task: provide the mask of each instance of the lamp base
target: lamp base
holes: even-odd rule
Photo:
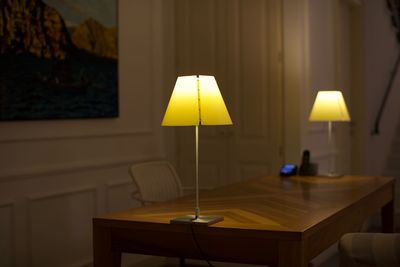
[[[317,177],[330,178],[338,178],[343,176],[343,174],[328,172],[330,173],[321,174],[317,174]]]
[[[197,219],[195,215],[188,215],[186,216],[175,218],[171,220],[170,221],[171,224],[196,224],[208,226],[224,220],[224,217],[222,216],[198,216]]]

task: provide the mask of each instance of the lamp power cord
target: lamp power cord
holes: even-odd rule
[[[209,261],[204,252],[199,244],[199,243],[196,237],[194,230],[193,223],[190,223],[191,233],[192,233],[192,237],[197,248],[200,253],[201,256],[204,261],[207,262],[208,266],[210,267],[214,267],[214,265]],[[198,218],[196,217],[192,220],[196,220]]]

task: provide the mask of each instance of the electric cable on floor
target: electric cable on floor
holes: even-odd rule
[[[192,231],[192,236],[197,248],[200,253],[202,258],[203,258],[203,260],[207,262],[208,266],[213,267],[215,267],[212,264],[205,255],[198,242],[196,236],[194,232],[193,223],[190,223],[191,233]],[[193,219],[194,220],[197,218]]]

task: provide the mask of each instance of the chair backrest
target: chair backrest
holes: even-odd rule
[[[346,267],[387,266],[400,266],[400,233],[348,233],[340,238],[339,244],[340,266]]]
[[[130,173],[133,180],[137,187],[142,203],[147,202],[155,202],[164,201],[182,196],[182,188],[180,180],[173,166],[167,161],[153,161],[151,162],[146,162],[132,165],[130,168]]]

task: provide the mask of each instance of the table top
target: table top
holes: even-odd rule
[[[369,195],[382,189],[391,190],[395,179],[388,177],[380,177],[352,176],[333,178],[298,176],[294,176],[287,178],[272,176],[251,179],[200,193],[200,206],[202,215],[223,215],[225,220],[210,226],[219,229],[226,228],[298,234],[303,234],[322,224],[327,223],[335,216],[340,216],[341,212],[351,209]],[[131,209],[125,211],[106,214],[95,218],[96,222],[104,224],[123,221],[125,226],[133,225],[142,227],[146,225],[165,227],[171,219],[194,213],[195,200],[193,194],[177,199],[148,206]]]

